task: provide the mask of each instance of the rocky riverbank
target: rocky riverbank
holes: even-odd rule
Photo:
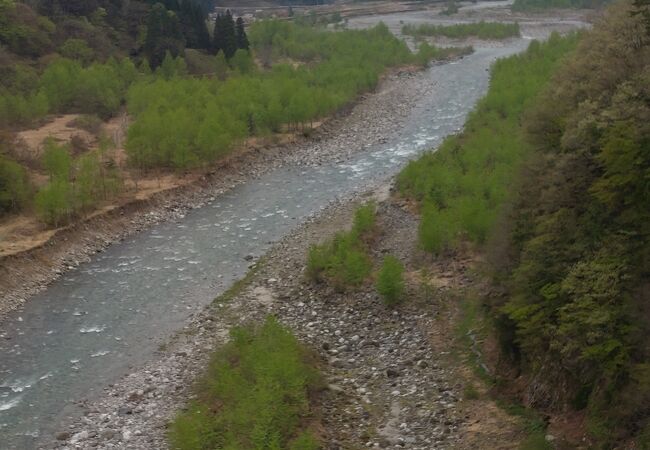
[[[433,88],[431,80],[412,67],[393,71],[386,75],[375,92],[364,95],[354,106],[325,122],[309,138],[300,138],[295,143],[254,149],[237,155],[189,185],[161,192],[148,199],[136,201],[95,216],[58,232],[43,246],[15,255],[4,257],[0,261],[0,320],[11,311],[20,308],[25,301],[61,276],[112,244],[161,222],[182,218],[189,210],[203,206],[209,201],[240,184],[277,168],[288,165],[318,165],[330,161],[344,161],[355,152],[386,139],[403,125],[416,99],[426,91]]]
[[[495,448],[508,448],[517,441],[517,428],[512,420],[503,419],[484,426],[487,410],[494,420],[504,414],[492,405],[475,405],[463,398],[463,391],[468,379],[466,372],[449,353],[454,343],[450,327],[455,312],[449,292],[471,282],[468,258],[436,263],[429,261],[431,272],[423,278],[419,268],[428,258],[416,248],[417,219],[402,202],[385,198],[386,188],[371,195],[383,200],[379,205],[379,225],[382,232],[373,248],[373,259],[379,261],[387,252],[399,258],[407,267],[408,295],[404,305],[393,310],[385,308],[371,284],[351,292],[341,293],[305,280],[303,273],[308,247],[349,226],[356,205],[367,198],[335,204],[279,242],[255,267],[247,278],[237,289],[217,299],[212,306],[197,315],[151,362],[105,389],[101,398],[80,403],[85,412],[81,419],[68,425],[55,435],[44,448],[77,449],[110,448],[166,449],[165,432],[167,423],[191,397],[191,384],[206,365],[211,350],[225,341],[229,329],[234,325],[261,320],[266,314],[274,314],[310,347],[318,351],[328,386],[320,404],[323,440],[327,449],[376,448],[475,448],[476,442],[493,442]]]

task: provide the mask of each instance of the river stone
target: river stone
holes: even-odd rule
[[[399,377],[400,374],[398,370],[393,368],[387,368],[386,371],[386,376],[389,378],[394,378]]]
[[[127,406],[121,406],[118,410],[118,415],[129,415],[133,412],[131,408]]]
[[[64,431],[56,434],[55,437],[57,440],[62,441],[68,440],[70,437],[71,436],[69,432],[65,431]]]
[[[111,440],[115,437],[117,433],[116,431],[111,429],[107,429],[107,430],[102,431],[101,435],[100,435],[102,439],[107,440]]]

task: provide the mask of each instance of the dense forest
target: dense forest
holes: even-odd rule
[[[590,433],[606,445],[632,435],[641,435],[645,446],[650,445],[650,360],[648,334],[648,294],[650,218],[650,77],[650,35],[628,4],[619,4],[584,38],[571,59],[558,71],[549,87],[525,116],[523,131],[533,151],[502,229],[508,231],[505,258],[496,258],[497,276],[505,296],[492,304],[498,315],[503,344],[519,367],[531,378],[525,395],[531,405],[558,409],[566,404],[587,411]]]
[[[406,167],[397,181],[402,193],[421,201],[420,241],[423,248],[438,253],[451,252],[468,239],[484,246],[496,290],[484,301],[501,343],[505,385],[512,386],[512,372],[526,383],[519,394],[524,403],[548,413],[570,410],[585,413],[588,434],[597,448],[611,448],[634,437],[640,449],[650,446],[650,359],[648,338],[650,197],[650,29],[642,22],[648,15],[627,1],[611,7],[593,29],[579,37],[551,38],[548,43],[531,45],[526,54],[500,61],[495,65],[489,93],[470,117],[462,134],[447,140],[437,153],[428,154]]]

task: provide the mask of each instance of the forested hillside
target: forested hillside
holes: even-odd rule
[[[529,404],[550,409],[568,407],[587,410],[590,433],[607,445],[634,434],[643,436],[644,445],[650,445],[650,365],[649,342],[650,201],[650,37],[628,2],[612,7],[605,18],[582,41],[570,60],[559,70],[550,86],[526,114],[523,127],[533,154],[526,165],[512,209],[499,232],[506,234],[507,250],[493,261],[504,296],[492,302],[492,310],[497,315],[504,348],[529,380],[524,397]]]
[[[402,193],[421,201],[420,243],[424,249],[440,254],[461,248],[469,239],[487,250],[488,265],[496,289],[485,302],[502,346],[501,368],[507,392],[517,391],[522,402],[552,415],[572,410],[585,415],[587,432],[593,444],[607,449],[634,438],[641,449],[650,447],[650,314],[649,279],[650,271],[650,37],[646,11],[640,3],[622,2],[613,5],[591,31],[584,33],[574,51],[575,38],[554,38],[542,45],[533,44],[525,55],[496,63],[489,93],[470,117],[462,134],[446,141],[440,149],[407,166],[397,181]]]

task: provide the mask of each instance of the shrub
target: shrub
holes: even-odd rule
[[[326,281],[341,289],[362,284],[370,274],[372,269],[372,263],[367,253],[367,244],[376,226],[376,215],[374,203],[369,203],[358,208],[355,213],[352,229],[348,232],[337,233],[332,240],[321,245],[314,245],[310,247],[307,260],[306,275],[314,281]]]
[[[424,250],[435,254],[439,254],[455,244],[458,230],[458,223],[452,219],[451,212],[447,209],[438,209],[435,205],[428,203],[423,207],[420,221],[418,229],[418,235],[420,244]]]
[[[320,385],[320,377],[308,353],[288,330],[280,325],[274,318],[268,317],[261,327],[243,327],[234,329],[231,333],[231,341],[213,355],[206,372],[197,385],[197,399],[175,418],[170,427],[169,437],[172,448],[180,450],[194,450],[219,448],[240,449],[268,449],[315,450],[319,448],[318,440],[312,432],[304,427],[311,414],[310,396]]]
[[[61,180],[56,180],[49,183],[38,191],[35,198],[35,202],[37,213],[41,220],[47,224],[56,227],[68,221],[73,212],[73,193],[69,182]]]
[[[26,171],[21,165],[4,156],[0,156],[0,213],[20,210],[28,203],[31,195],[31,188]]]
[[[88,64],[93,59],[94,53],[85,40],[74,38],[70,38],[60,47],[59,51],[63,57],[79,61],[83,64]]]
[[[376,206],[374,202],[370,202],[356,209],[353,221],[352,235],[358,238],[369,235],[374,231],[376,224]]]
[[[92,114],[84,114],[76,118],[72,121],[71,125],[86,131],[94,135],[99,135],[103,123],[101,119],[97,116]]]
[[[382,266],[379,272],[376,284],[377,291],[381,294],[385,303],[389,306],[393,306],[402,301],[404,290],[404,281],[403,276],[404,268],[400,261],[392,255],[388,255],[384,259]]]

